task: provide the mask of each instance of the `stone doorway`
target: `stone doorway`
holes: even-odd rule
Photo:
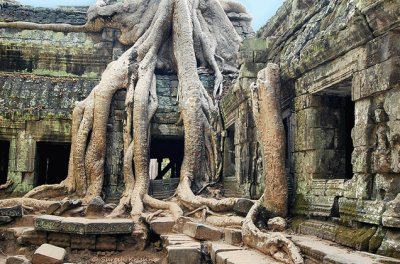
[[[184,155],[184,142],[183,138],[177,137],[154,137],[151,139],[150,154],[150,183],[149,194],[158,199],[164,199],[173,195],[179,183],[180,173]]]
[[[354,148],[351,133],[355,123],[355,104],[351,98],[351,82],[343,82],[331,88],[325,89],[316,95],[321,97],[321,106],[318,114],[315,120],[317,123],[322,124],[320,128],[316,129],[315,137],[324,143],[320,151],[321,155],[322,164],[327,166],[322,166],[323,171],[321,176],[328,179],[351,179],[353,176],[353,170],[351,160]],[[328,137],[325,135],[332,135],[332,137]]]
[[[38,186],[46,184],[58,184],[66,178],[68,174],[68,167],[70,151],[70,143],[46,142],[37,142],[37,148],[35,179],[34,186]]]
[[[9,141],[0,141],[0,185],[4,184],[7,182],[8,168],[9,159],[10,143]]]

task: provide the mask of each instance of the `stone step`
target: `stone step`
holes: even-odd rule
[[[42,231],[60,233],[76,234],[83,235],[104,235],[111,234],[109,235],[122,234],[129,234],[133,232],[134,226],[134,222],[129,219],[93,219],[74,217],[64,217],[48,215],[43,215],[35,218],[34,221],[35,230]]]
[[[205,241],[214,241],[221,240],[223,236],[223,234],[221,230],[213,226],[200,223],[191,222],[187,222],[184,226],[183,229],[183,233],[189,236],[198,240]]]
[[[168,233],[172,233],[172,230],[175,224],[175,222],[173,218],[171,217],[158,217],[150,221],[150,229],[155,233],[159,235],[168,234]]]
[[[192,238],[188,236],[180,234],[171,234],[167,235],[163,235],[161,236],[163,243],[166,248],[167,252],[167,258],[168,264],[200,264],[202,259],[201,252],[201,243],[196,241]]]
[[[339,245],[333,242],[321,239],[317,237],[313,236],[298,235],[294,235],[290,237],[294,243],[298,246],[305,257],[306,263],[325,264],[376,264],[380,263],[391,264],[400,264],[400,259],[391,258],[378,255],[372,254],[365,252],[355,251],[345,247]]]
[[[217,264],[256,264],[260,263],[278,264],[282,262],[277,261],[271,257],[254,250],[246,248],[230,245],[225,243],[215,242],[210,242],[208,246],[211,258],[212,263]]]

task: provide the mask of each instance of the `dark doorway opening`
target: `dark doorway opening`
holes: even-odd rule
[[[150,183],[149,194],[158,199],[164,199],[170,197],[174,194],[180,179],[180,172],[184,155],[184,140],[181,138],[159,138],[154,137],[151,139],[150,154]]]
[[[8,168],[9,158],[10,142],[8,141],[0,141],[0,185],[4,184],[7,182]]]
[[[345,154],[345,179],[351,179],[353,175],[353,167],[351,161],[352,157],[352,153],[354,149],[353,141],[351,136],[351,132],[355,125],[355,103],[351,99],[351,97],[343,97],[342,99],[341,116],[342,120],[341,124],[342,130],[341,128],[343,142],[344,146],[343,147]]]
[[[67,176],[68,172],[68,167],[70,151],[70,143],[46,142],[37,142],[37,156],[36,165],[35,186],[38,186],[46,184],[57,184],[64,180]]]
[[[351,132],[355,124],[355,104],[351,99],[351,79],[339,83],[318,93],[317,96],[320,96],[321,106],[316,116],[320,126],[317,130],[322,134],[316,135],[321,143],[320,150],[321,168],[321,177],[328,179],[351,179],[353,176],[353,169],[351,159],[354,148]]]
[[[158,180],[172,178],[179,178],[184,155],[184,143],[183,139],[177,138],[152,138],[151,142],[150,153],[151,164],[157,164],[157,167],[151,173],[152,179]]]
[[[225,178],[228,177],[234,177],[236,172],[235,163],[236,156],[235,155],[235,144],[234,140],[235,136],[235,126],[233,123],[226,131],[226,135],[224,143],[223,170],[223,174]]]

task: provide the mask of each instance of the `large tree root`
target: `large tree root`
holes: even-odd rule
[[[299,250],[284,234],[280,233],[268,233],[262,232],[255,226],[254,222],[256,222],[258,216],[260,211],[263,207],[262,205],[263,199],[262,197],[260,200],[256,202],[249,212],[243,224],[242,228],[242,232],[243,240],[245,244],[273,257],[277,260],[285,263],[292,264],[300,264],[304,262]]]

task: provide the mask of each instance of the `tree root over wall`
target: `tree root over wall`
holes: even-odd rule
[[[258,94],[263,103],[255,113],[263,112],[265,119],[255,118],[260,132],[267,128],[269,133],[259,134],[263,147],[264,159],[267,165],[266,184],[279,193],[271,199],[271,190],[267,187],[264,196],[249,213],[246,220],[221,214],[233,209],[239,199],[235,198],[214,199],[195,195],[191,189],[196,186],[218,181],[221,169],[221,158],[218,148],[218,137],[221,127],[218,121],[218,106],[201,83],[197,70],[198,66],[212,69],[215,75],[214,98],[222,93],[222,73],[235,69],[235,61],[241,39],[226,15],[226,11],[246,12],[240,4],[224,0],[131,0],[109,5],[100,0],[88,10],[88,21],[86,25],[76,26],[61,24],[38,24],[23,22],[0,22],[0,27],[7,28],[48,30],[66,32],[98,32],[105,28],[116,28],[121,31],[119,42],[131,47],[107,66],[99,83],[85,100],[77,103],[73,112],[72,141],[68,176],[61,184],[37,187],[21,198],[0,201],[0,207],[19,203],[27,207],[42,209],[51,205],[54,200],[79,198],[85,204],[101,194],[104,180],[104,167],[106,151],[106,127],[113,95],[119,90],[125,89],[127,93],[125,102],[126,118],[124,125],[124,162],[123,166],[125,189],[118,205],[108,217],[119,217],[129,213],[134,220],[139,221],[146,208],[169,211],[176,219],[183,215],[182,207],[189,211],[204,208],[210,213],[209,221],[216,225],[223,226],[232,223],[243,224],[244,239],[247,244],[286,263],[301,263],[302,259],[297,248],[282,234],[264,234],[254,226],[257,210],[261,205],[276,215],[286,216],[287,185],[284,181],[285,175],[283,164],[284,147],[282,123],[280,113],[276,67],[270,66],[259,75]],[[178,99],[184,131],[184,156],[176,200],[162,201],[147,195],[150,181],[149,172],[150,123],[158,105],[155,73],[156,69],[177,73],[179,81]]]

